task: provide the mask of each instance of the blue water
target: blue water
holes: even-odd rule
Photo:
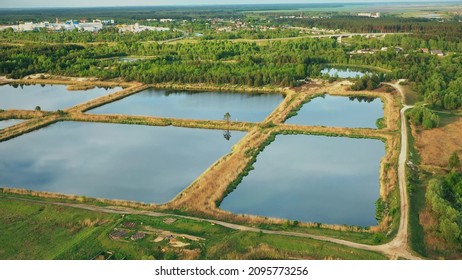
[[[122,88],[105,89],[103,88],[96,88],[84,91],[68,91],[65,85],[25,85],[21,86],[17,85],[4,85],[0,87],[0,109],[11,109],[34,110],[36,106],[40,106],[41,110],[45,110],[54,111],[59,109],[63,110],[98,97],[115,92]]]
[[[283,99],[282,94],[246,94],[219,92],[185,92],[181,91],[169,92],[164,90],[150,89],[123,99],[89,111],[88,113],[99,114],[111,114],[142,115],[177,118],[208,120],[221,120],[226,113],[229,112],[233,121],[240,121],[259,122],[264,120],[278,105]]]
[[[94,197],[129,200],[152,203],[164,203],[170,200],[189,185],[204,171],[218,159],[231,151],[231,148],[245,133],[232,131],[230,141],[225,141],[222,131],[168,127],[157,127],[130,125],[71,122],[61,122],[5,142],[0,142],[0,186],[5,186]]]
[[[329,74],[329,76],[337,76],[340,78],[352,78],[361,77],[370,72],[365,71],[353,70],[348,68],[344,69],[334,68],[326,68],[321,71],[322,74]]]
[[[238,187],[223,200],[220,208],[240,214],[250,214],[309,222],[319,222],[329,224],[343,224],[363,226],[375,225],[375,202],[379,197],[379,180],[380,160],[385,154],[385,148],[383,142],[376,140],[304,135],[278,135],[275,141],[259,154],[253,170],[246,176]]]
[[[6,128],[20,123],[24,121],[25,120],[11,119],[9,120],[0,120],[0,130]]]
[[[371,102],[354,100],[352,100],[348,97],[340,96],[324,95],[324,96],[314,98],[304,105],[299,111],[296,116],[290,118],[285,122],[288,124],[322,126],[349,127],[350,128],[376,128],[376,121],[384,116],[383,109],[383,103],[378,97]]]

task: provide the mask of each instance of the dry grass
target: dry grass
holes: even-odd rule
[[[111,94],[105,95],[83,103],[75,106],[66,111],[72,113],[77,113],[84,112],[93,108],[101,106],[105,104],[113,102],[134,94],[141,91],[149,88],[149,86],[139,84],[135,84],[130,87]],[[85,86],[84,84],[79,86]]]
[[[43,117],[51,113],[49,112],[44,111],[20,110],[8,110],[6,111],[0,112],[0,120],[17,119],[29,119]]]
[[[462,139],[461,135],[462,129],[462,117],[454,116],[442,119],[441,126],[430,130],[424,130],[416,126],[412,126],[412,133],[415,140],[415,146],[421,157],[421,164],[428,166],[446,167],[450,156],[453,152],[457,152],[460,158],[462,158]]]
[[[0,142],[8,140],[26,133],[28,133],[56,122],[59,121],[59,116],[55,115],[50,115],[48,116],[35,118],[18,124],[1,130],[0,137]]]
[[[245,122],[232,122],[229,124],[224,121],[193,120],[185,119],[168,118],[144,116],[129,116],[116,114],[106,115],[83,114],[73,113],[65,118],[64,120],[71,121],[97,122],[104,123],[134,124],[138,125],[157,126],[170,126],[193,128],[211,129],[224,130],[228,129],[236,131],[247,131],[256,126],[258,124]]]
[[[75,84],[73,85],[69,85],[65,88],[69,91],[82,91],[93,89],[96,87],[93,85],[83,85]]]

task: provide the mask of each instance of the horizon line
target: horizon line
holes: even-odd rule
[[[371,5],[378,4],[408,4],[431,3],[435,2],[431,0],[409,1],[401,1],[397,0],[387,1],[380,1],[368,2],[364,0],[360,2],[338,2],[342,0],[337,0],[333,2],[319,2],[301,3],[297,2],[291,3],[263,3],[247,4],[249,3],[241,4],[238,3],[234,4],[198,4],[190,3],[180,4],[182,3],[175,4],[171,4],[135,5],[122,5],[114,6],[110,5],[94,6],[41,6],[19,7],[0,7],[0,10],[9,10],[14,9],[18,10],[37,9],[71,9],[78,8],[82,9],[99,8],[109,8],[152,7],[215,7],[238,6],[255,6],[282,5],[280,6],[289,5],[315,5],[323,4],[321,5],[350,4],[356,4],[354,5],[367,4]],[[462,2],[462,0],[444,0],[434,4],[453,3]]]

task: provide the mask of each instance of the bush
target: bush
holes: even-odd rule
[[[377,233],[373,235],[375,236],[374,237],[373,240],[375,244],[380,244],[378,243],[384,242],[382,241],[386,238],[385,237],[382,233]]]
[[[453,152],[449,159],[448,167],[450,170],[455,169],[459,169],[461,167],[461,163],[458,154],[455,152]]]
[[[436,127],[440,126],[439,125],[440,120],[438,116],[429,109],[423,106],[419,105],[412,109],[409,113],[410,119],[412,123],[416,125],[420,125],[425,129],[430,129]]]

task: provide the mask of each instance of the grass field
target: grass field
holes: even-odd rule
[[[34,203],[14,199],[5,194],[1,194],[0,202],[0,259],[92,259],[96,257],[116,259],[386,259],[380,254],[311,239],[232,230],[208,222],[188,220],[176,217],[151,217],[139,215],[129,215],[109,214],[48,204]],[[112,239],[108,236],[117,232],[127,233],[119,239]],[[144,238],[134,241],[130,238],[136,233],[144,233]]]

